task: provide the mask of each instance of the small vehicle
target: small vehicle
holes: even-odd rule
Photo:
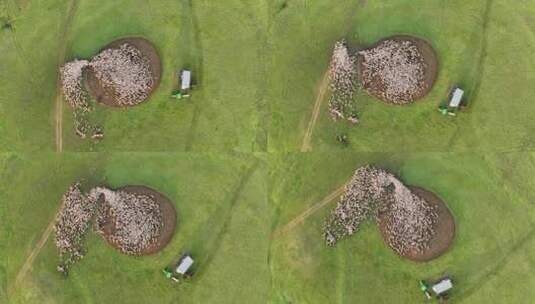
[[[446,277],[445,277],[433,285],[431,288],[437,298],[444,298],[453,287],[453,284],[450,278]]]
[[[462,108],[462,103],[463,99],[464,91],[458,87],[455,87],[451,92],[450,94],[449,101],[446,103],[441,104],[438,109],[439,112],[444,115],[456,116],[456,112]]]
[[[420,289],[425,295],[428,300],[430,300],[432,297],[430,292],[429,291],[429,285],[423,280],[421,280],[419,281]]]
[[[180,99],[190,97],[190,93],[192,86],[192,75],[191,71],[187,70],[180,70],[178,74],[180,81],[180,89],[176,91],[173,92],[171,96],[173,98]]]
[[[193,274],[192,268],[194,261],[192,257],[188,254],[184,254],[175,265],[171,267],[167,267],[162,270],[166,278],[170,279],[178,283],[192,276]]]
[[[419,282],[420,289],[424,294],[429,301],[434,295],[437,299],[441,299],[445,298],[453,287],[452,279],[446,276],[441,279],[435,283],[431,285],[426,282],[427,281],[421,280]]]

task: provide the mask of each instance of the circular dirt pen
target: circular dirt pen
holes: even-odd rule
[[[114,190],[117,191],[122,191],[134,194],[140,194],[154,197],[160,208],[162,215],[163,224],[162,231],[156,243],[144,249],[143,251],[135,255],[150,255],[158,252],[164,248],[169,243],[173,236],[175,231],[177,218],[176,217],[176,212],[173,204],[166,196],[152,189],[145,186],[125,186]],[[121,252],[124,253],[116,243],[111,240],[108,236],[114,233],[115,226],[113,218],[111,218],[103,225],[103,237],[109,244]]]
[[[107,49],[117,49],[122,45],[126,43],[136,48],[148,59],[150,67],[150,71],[154,79],[154,83],[149,93],[147,98],[136,103],[136,105],[141,103],[150,97],[150,96],[158,86],[161,78],[161,62],[159,56],[155,47],[146,39],[138,37],[129,37],[116,40],[110,43],[100,50],[99,53]],[[131,107],[129,106],[121,105],[116,101],[113,89],[105,88],[90,67],[84,70],[84,84],[86,89],[93,99],[102,104],[113,107]]]
[[[420,99],[427,95],[431,90],[435,82],[438,75],[438,70],[439,66],[438,57],[434,49],[430,43],[424,39],[408,35],[397,35],[389,37],[380,40],[368,48],[366,49],[371,49],[375,48],[385,41],[392,40],[397,42],[410,41],[417,47],[425,63],[424,78],[423,86],[419,93],[415,95],[411,101],[401,103],[388,100],[377,94],[374,94],[374,91],[385,91],[384,85],[378,82],[373,82],[371,86],[364,86],[362,81],[363,59],[363,55],[358,55],[357,59],[358,81],[370,95],[386,103],[399,105],[404,104],[408,104]]]
[[[436,258],[447,252],[453,242],[455,234],[455,224],[453,216],[444,201],[441,200],[438,196],[431,192],[420,187],[410,186],[411,191],[418,196],[423,199],[431,205],[437,207],[438,221],[435,227],[436,231],[435,237],[431,241],[429,249],[422,253],[414,252],[409,252],[402,256],[408,259],[417,262],[426,262]],[[380,231],[386,244],[389,244],[385,241],[388,239],[386,227],[383,224],[384,222],[379,214],[378,225]]]

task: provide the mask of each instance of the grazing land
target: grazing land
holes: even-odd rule
[[[310,214],[297,225],[292,225],[282,233],[273,234],[270,249],[270,267],[273,283],[272,302],[280,303],[424,303],[425,297],[418,288],[418,280],[436,278],[448,273],[458,282],[450,298],[453,303],[528,303],[535,295],[532,287],[535,280],[529,269],[535,266],[533,251],[535,247],[535,208],[532,193],[535,170],[535,154],[494,154],[480,155],[448,153],[379,154],[343,152],[326,155],[321,153],[291,154],[272,162],[270,201],[275,214],[274,227],[284,227],[346,182],[352,175],[354,169],[369,163],[397,174],[404,183],[419,186],[437,193],[447,203],[455,218],[457,230],[453,244],[449,251],[437,259],[426,263],[415,263],[400,257],[385,245],[379,230],[372,221],[354,235],[341,241],[334,247],[327,247],[322,238],[324,220],[336,205],[337,199]]]
[[[267,109],[265,94],[266,38],[267,3],[257,2],[252,5],[238,0],[216,1],[163,1],[125,0],[115,1],[53,0],[44,2],[8,0],[0,4],[0,17],[13,19],[13,29],[0,31],[0,48],[2,55],[0,66],[0,137],[1,151],[191,151],[264,151],[267,147]],[[162,78],[159,87],[149,100],[128,110],[97,106],[94,116],[98,117],[95,122],[103,128],[106,137],[100,142],[79,139],[74,131],[72,109],[64,102],[56,103],[59,65],[76,58],[89,58],[97,54],[101,48],[114,40],[126,36],[143,36],[154,44],[162,61]],[[169,97],[178,85],[177,71],[182,68],[190,68],[198,85],[189,99],[178,101]]]
[[[531,85],[535,78],[535,64],[526,57],[535,46],[535,23],[531,17],[535,9],[535,4],[497,1],[430,1],[426,0],[364,1],[337,1],[337,6],[328,1],[288,1],[289,5],[272,19],[271,42],[273,52],[269,96],[272,121],[269,134],[269,149],[275,151],[298,151],[305,136],[310,137],[310,150],[330,151],[341,147],[336,138],[337,134],[347,133],[350,149],[363,152],[494,151],[513,151],[535,147],[535,134],[530,112],[535,113],[535,105],[532,101],[535,91]],[[381,39],[398,34],[408,34],[427,39],[437,52],[439,61],[438,78],[431,92],[423,99],[410,105],[402,106],[387,105],[361,91],[355,97],[359,114],[359,124],[355,126],[348,122],[334,122],[329,115],[327,95],[321,106],[320,113],[311,136],[308,126],[314,110],[318,84],[327,70],[334,43],[345,36],[350,45],[359,49],[369,47]],[[437,111],[438,105],[446,99],[450,88],[456,84],[466,89],[467,110],[453,119],[443,117]]]
[[[134,303],[235,303],[239,302],[266,303],[270,288],[267,260],[270,224],[265,183],[266,166],[263,161],[246,155],[224,156],[206,154],[202,156],[180,153],[174,155],[123,153],[106,157],[96,154],[67,154],[60,155],[46,154],[37,157],[31,154],[9,154],[1,160],[1,181],[9,180],[13,186],[3,187],[0,198],[3,203],[0,211],[3,216],[2,225],[0,260],[0,300],[9,296],[9,303],[70,303],[89,302],[110,303],[116,301]],[[103,181],[113,187],[131,184],[142,184],[161,191],[173,202],[180,218],[175,235],[169,244],[159,253],[143,257],[133,257],[122,254],[110,246],[96,233],[89,233],[87,241],[87,255],[73,266],[66,280],[55,270],[59,259],[52,234],[39,246],[43,235],[58,209],[62,194],[75,179],[84,178],[86,183],[98,184]],[[179,286],[164,277],[162,269],[178,259],[182,251],[189,251],[196,259],[198,269],[192,281]],[[23,267],[33,251],[35,255],[28,268]],[[16,280],[21,269],[26,271],[19,281]],[[246,285],[250,287],[246,289],[237,288]]]
[[[535,298],[535,113],[535,59],[535,4],[529,1],[463,0],[291,0],[255,1],[235,0],[0,0],[0,213],[0,303],[249,303],[253,304],[396,303],[425,302],[417,281],[451,274],[454,284],[450,303],[528,303]],[[333,248],[325,245],[322,227],[356,168],[368,165],[388,170],[404,184],[429,190],[446,203],[455,220],[455,237],[449,250],[430,262],[416,263],[397,255],[384,242],[378,226],[365,222],[356,234],[339,241]],[[140,184],[162,193],[173,203],[178,221],[169,245],[153,255],[125,256],[92,231],[86,239],[87,255],[72,267],[66,280],[56,269],[59,259],[52,229],[63,193],[78,180],[87,185],[115,188]],[[344,39],[352,52],[369,48],[385,37],[410,35],[427,40],[438,56],[437,80],[426,97],[406,105],[391,105],[372,97],[361,88],[349,97],[356,116],[334,121],[329,110],[330,91],[329,64],[335,43]],[[98,140],[76,136],[72,109],[61,94],[59,67],[75,59],[90,59],[112,41],[127,37],[143,37],[154,45],[161,60],[161,80],[148,99],[133,107],[119,108],[96,104],[91,116],[104,133]],[[176,261],[185,250],[194,256],[196,273],[189,282],[177,285],[163,276],[162,269]],[[467,107],[455,117],[442,116],[437,110],[454,85],[464,89]],[[178,70],[191,69],[195,85],[190,97],[178,100],[170,97],[179,87]]]

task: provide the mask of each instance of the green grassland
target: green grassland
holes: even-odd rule
[[[275,17],[271,34],[273,59],[270,96],[272,121],[269,148],[273,150],[294,151],[299,148],[313,108],[317,86],[327,68],[334,41],[345,38],[355,47],[364,47],[384,37],[396,34],[411,34],[427,39],[437,51],[440,65],[438,80],[430,94],[422,100],[409,106],[394,106],[383,104],[361,92],[356,97],[361,123],[355,127],[343,122],[333,122],[326,111],[327,101],[323,101],[322,110],[312,138],[312,146],[316,151],[337,149],[336,134],[347,133],[353,150],[366,152],[461,151],[510,151],[533,147],[535,142],[533,125],[530,113],[535,112],[535,105],[532,101],[535,91],[531,84],[535,79],[535,64],[528,55],[535,45],[535,22],[532,17],[535,5],[525,1],[432,1],[426,0],[364,1],[337,1],[337,5],[331,5],[329,1],[293,1]],[[454,85],[460,85],[466,90],[467,112],[453,118],[440,116],[435,108],[447,97],[448,89]]]
[[[0,25],[9,20],[14,27],[0,30],[0,303],[421,303],[424,298],[416,286],[419,279],[451,274],[456,282],[451,303],[530,303],[535,297],[535,254],[535,158],[534,89],[535,63],[531,54],[535,44],[535,4],[527,1],[470,0],[283,0],[261,1],[227,0],[46,0],[0,0]],[[433,262],[417,264],[399,258],[385,246],[376,228],[370,224],[332,249],[322,243],[321,226],[334,201],[282,236],[272,234],[347,181],[356,167],[371,163],[396,173],[405,183],[430,189],[447,202],[455,217],[458,230],[452,250]],[[175,237],[163,251],[147,258],[122,256],[92,233],[87,240],[89,252],[65,280],[54,270],[59,257],[50,237],[19,286],[14,280],[57,211],[62,193],[79,178],[89,185],[104,183],[114,187],[130,184],[143,184],[165,193],[176,205],[178,221]],[[353,47],[363,47],[392,34],[412,34],[427,39],[436,49],[440,63],[439,78],[427,98],[405,107],[385,105],[359,91],[356,97],[361,124],[354,126],[328,118],[326,97],[312,135],[312,153],[298,153],[314,107],[318,85],[326,71],[334,42],[345,37]],[[163,72],[160,86],[147,102],[129,109],[96,108],[94,118],[104,127],[105,137],[100,143],[79,139],[73,132],[72,112],[65,101],[60,115],[64,153],[55,153],[57,78],[58,64],[76,58],[88,58],[113,39],[129,36],[144,36],[155,44],[162,60]],[[199,270],[191,282],[177,287],[163,277],[161,270],[184,250],[189,250],[198,260]],[[435,110],[453,85],[460,85],[467,91],[468,110],[455,117],[443,117]],[[193,70],[199,84],[190,99],[177,101],[168,97],[177,85],[176,71],[184,66]],[[351,144],[345,150],[334,138],[345,132]]]
[[[143,36],[153,42],[158,50],[163,64],[162,80],[159,88],[148,102],[127,110],[117,110],[101,107],[97,107],[96,120],[105,128],[106,139],[97,144],[77,138],[72,127],[72,112],[65,102],[63,114],[64,151],[227,151],[260,151],[266,149],[267,142],[266,127],[267,111],[263,90],[265,46],[266,4],[261,2],[251,5],[238,1],[143,1],[71,1],[76,5],[71,9],[70,1],[61,0],[22,2],[10,0],[3,3],[2,15],[13,19],[14,31],[3,30],[0,34],[0,48],[2,55],[0,66],[0,118],[0,135],[3,151],[21,150],[26,151],[55,150],[54,139],[56,76],[60,50],[66,48],[66,60],[89,57],[96,54],[100,48],[116,38],[126,36]],[[179,83],[175,72],[182,67],[193,69],[198,85],[192,98],[178,102],[169,96]]]
[[[266,303],[269,292],[269,275],[267,262],[269,228],[270,229],[265,180],[266,165],[263,160],[243,155],[230,155],[226,156],[179,154],[174,155],[132,154],[125,153],[108,156],[97,154],[65,154],[61,157],[53,154],[34,155],[24,154],[11,154],[3,163],[2,181],[9,181],[10,186],[3,189],[0,199],[7,204],[7,217],[2,221],[7,235],[7,243],[2,243],[1,260],[8,264],[0,273],[4,300],[6,289],[10,291],[9,303],[251,303]],[[56,212],[61,195],[72,181],[84,178],[86,184],[105,183],[113,187],[130,184],[142,184],[161,191],[175,203],[178,219],[176,234],[170,244],[162,251],[152,256],[138,258],[122,255],[107,245],[96,234],[91,234],[87,242],[88,254],[82,261],[75,265],[67,280],[61,277],[55,269],[58,259],[56,249],[51,236],[35,260],[31,270],[20,285],[13,289],[14,280],[22,265]],[[192,282],[181,286],[174,285],[162,275],[161,269],[176,259],[183,250],[189,250],[198,261],[197,273]],[[250,288],[239,289],[242,285]]]
[[[535,248],[535,208],[531,194],[535,183],[535,153],[500,153],[483,155],[467,153],[416,153],[412,154],[358,153],[346,151],[334,153],[297,153],[248,156],[244,154],[227,155],[199,154],[126,153],[4,154],[0,160],[3,184],[0,199],[7,203],[0,209],[3,225],[0,256],[0,299],[5,299],[10,291],[9,303],[172,303],[418,303],[424,301],[416,282],[422,278],[435,278],[445,273],[453,275],[457,285],[451,299],[457,303],[527,303],[535,295],[531,287],[535,280],[530,271],[535,265],[532,252]],[[405,183],[430,189],[446,201],[455,216],[458,230],[452,250],[433,262],[418,264],[399,258],[384,245],[376,228],[370,224],[353,237],[343,240],[336,248],[328,248],[322,243],[321,228],[323,220],[335,202],[319,210],[286,234],[272,237],[273,233],[345,182],[357,166],[373,164],[397,173]],[[93,233],[87,240],[88,254],[73,270],[66,281],[56,272],[57,254],[51,237],[45,244],[22,283],[14,287],[15,277],[56,212],[61,195],[72,181],[84,178],[86,184],[105,183],[113,187],[129,184],[143,184],[163,192],[175,202],[178,215],[178,224],[175,237],[163,251],[153,256],[138,258],[121,255]],[[184,249],[191,251],[198,260],[198,272],[191,282],[177,287],[164,278],[160,271]]]
[[[438,279],[442,274],[450,274],[457,283],[451,297],[451,303],[529,303],[535,296],[533,288],[535,277],[529,273],[535,266],[533,251],[535,247],[535,207],[532,194],[535,172],[535,154],[490,154],[482,155],[439,153],[392,154],[342,153],[333,155],[314,154],[291,154],[272,162],[270,201],[275,213],[276,227],[285,224],[344,183],[358,166],[372,164],[395,172],[406,184],[421,186],[434,192],[445,200],[455,216],[457,229],[456,238],[450,251],[436,260],[426,263],[414,263],[400,258],[384,244],[376,227],[370,223],[352,237],[341,242],[334,248],[329,248],[323,243],[321,232],[323,220],[333,207],[334,203],[318,211],[292,230],[274,239],[270,247],[270,266],[273,284],[272,303],[424,303],[424,295],[418,290],[418,279]]]

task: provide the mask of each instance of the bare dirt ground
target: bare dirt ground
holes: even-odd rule
[[[278,237],[287,233],[296,227],[301,224],[310,216],[320,210],[327,205],[333,201],[341,196],[345,190],[346,186],[345,184],[328,195],[320,201],[314,204],[308,208],[288,223],[280,228],[274,231],[271,236],[272,239],[278,238]]]
[[[438,75],[439,66],[438,57],[435,51],[430,43],[422,38],[406,35],[397,35],[389,37],[380,40],[367,49],[373,49],[386,40],[392,40],[400,42],[409,40],[417,46],[423,58],[426,65],[426,68],[424,72],[425,80],[422,90],[417,95],[413,101],[419,100],[428,94],[431,90],[435,82]],[[362,81],[363,57],[358,55],[357,61],[358,79],[360,84],[362,85]],[[375,90],[384,90],[381,83],[375,83],[368,87],[363,86],[365,90],[369,93],[373,92]],[[380,96],[374,95],[373,96],[386,103],[391,104],[394,102],[382,99]],[[373,89],[369,89],[373,87]]]
[[[422,198],[431,205],[436,206],[438,215],[438,221],[435,227],[436,234],[430,245],[430,248],[423,253],[411,252],[403,256],[408,259],[417,262],[426,262],[436,258],[448,251],[454,240],[455,234],[455,222],[452,214],[443,200],[433,193],[420,187],[410,186],[411,191],[418,196]],[[388,233],[385,226],[383,224],[384,222],[379,215],[378,226],[386,245],[387,233]]]
[[[311,150],[311,140],[312,134],[320,112],[322,102],[329,86],[329,76],[328,71],[324,73],[321,81],[317,87],[317,92],[313,110],[311,117],[308,123],[307,129],[306,129],[301,148],[301,152],[307,152]]]
[[[169,243],[173,236],[176,228],[176,224],[177,220],[176,211],[172,202],[164,195],[152,189],[145,186],[124,186],[116,190],[123,191],[135,194],[140,194],[149,196],[153,196],[158,203],[163,217],[163,225],[162,232],[156,243],[146,248],[139,255],[149,255],[157,253],[165,247]],[[114,221],[111,217],[108,222],[104,227],[104,239],[113,247],[120,251],[121,251],[118,245],[105,236],[112,234],[115,228]]]
[[[152,44],[152,43],[145,39],[140,37],[126,37],[113,41],[100,50],[100,52],[107,49],[115,49],[126,43],[130,44],[136,48],[147,58],[148,58],[151,72],[154,78],[154,84],[149,95],[153,93],[158,86],[161,78],[161,70],[162,70],[160,58],[156,49]],[[115,100],[115,95],[112,89],[104,88],[100,81],[96,77],[94,72],[89,67],[84,73],[84,83],[87,90],[93,99],[102,104],[112,107],[124,107]]]

